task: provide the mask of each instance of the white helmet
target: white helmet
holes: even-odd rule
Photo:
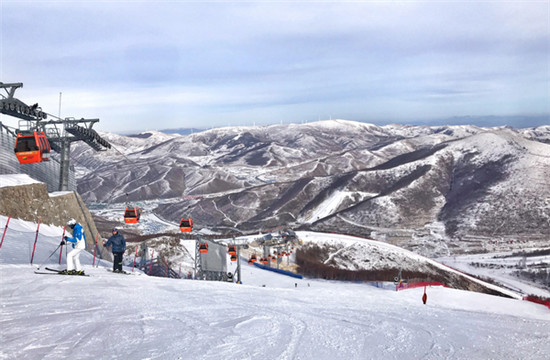
[[[75,226],[77,222],[76,221],[74,218],[70,218],[67,222],[67,224],[66,222],[67,226],[71,227],[71,228]]]

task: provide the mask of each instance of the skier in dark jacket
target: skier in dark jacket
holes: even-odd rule
[[[108,241],[104,243],[104,247],[112,246],[112,252],[114,256],[113,267],[113,272],[118,272],[123,273],[122,266],[122,258],[124,253],[126,249],[126,242],[124,237],[119,233],[117,228],[113,228],[112,232],[113,234],[108,240]]]

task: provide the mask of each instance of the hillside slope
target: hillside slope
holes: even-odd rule
[[[459,252],[482,248],[487,239],[503,238],[540,243],[548,239],[550,232],[550,182],[550,146],[544,142],[550,129],[544,126],[536,129],[480,128],[472,126],[420,127],[400,126],[378,126],[339,120],[308,124],[216,129],[186,136],[148,133],[135,138],[108,134],[103,135],[126,156],[114,152],[97,154],[83,148],[73,151],[80,165],[79,191],[87,202],[115,202],[172,199],[154,210],[163,218],[176,222],[182,217],[193,216],[197,227],[229,232],[246,232],[282,226],[323,231],[334,231],[398,242],[437,255],[445,255],[437,245],[440,240],[453,241],[444,251]]]

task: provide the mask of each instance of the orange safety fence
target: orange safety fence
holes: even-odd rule
[[[523,297],[523,301],[524,300],[536,303],[545,306],[550,309],[550,301],[540,299],[536,297],[531,296],[530,296]]]
[[[451,288],[449,286],[439,282],[425,282],[407,283],[403,283],[403,282],[396,285],[396,291],[409,289],[421,287],[430,286],[443,286],[449,288]]]

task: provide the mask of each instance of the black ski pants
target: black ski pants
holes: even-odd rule
[[[118,271],[122,271],[122,260],[124,252],[113,252],[114,257],[113,266],[113,271],[120,270]]]

